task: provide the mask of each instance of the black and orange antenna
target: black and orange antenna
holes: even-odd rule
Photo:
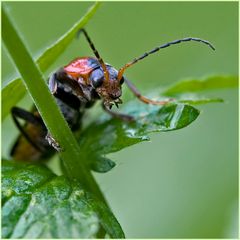
[[[205,40],[198,38],[189,37],[187,38],[180,39],[173,41],[169,42],[153,49],[150,51],[145,53],[139,57],[134,59],[130,62],[126,64],[121,68],[119,70],[117,79],[119,80],[117,81],[121,81],[121,80],[126,69],[130,67],[139,61],[145,58],[150,55],[155,53],[161,49],[166,48],[172,45],[184,42],[193,41],[199,42],[203,43],[207,45],[213,50],[215,50],[214,46],[209,42]]]
[[[89,44],[91,49],[92,49],[94,54],[98,60],[101,65],[102,69],[103,69],[104,75],[106,82],[110,81],[109,80],[109,73],[105,64],[103,60],[99,54],[90,38],[85,29],[83,29],[83,28],[79,30],[77,35],[78,37],[80,33],[83,32],[84,36],[85,36]]]
[[[197,38],[196,38],[188,37],[190,38],[186,38],[177,40],[170,42],[167,43],[155,48],[150,51],[145,53],[141,56],[124,65],[120,70],[119,70],[117,78],[120,82],[126,69],[133,65],[139,61],[156,52],[160,50],[161,49],[166,48],[172,45],[177,44],[182,42],[195,41],[203,43],[207,45],[213,50],[215,50],[214,46],[209,42],[208,41]],[[142,95],[134,85],[134,84],[130,82],[127,78],[124,78],[124,82],[126,83],[129,88],[139,100],[147,104],[159,105],[163,105],[168,103],[175,99],[171,99],[164,101],[158,101],[150,99]]]

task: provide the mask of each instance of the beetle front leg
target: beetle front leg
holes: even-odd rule
[[[105,111],[113,117],[116,118],[121,119],[121,120],[129,122],[134,121],[134,117],[126,114],[123,114],[112,111],[106,106],[105,107],[104,103],[102,103],[102,106]]]
[[[129,88],[138,99],[143,102],[147,104],[158,105],[164,105],[173,101],[175,99],[171,99],[164,101],[157,101],[144,97],[130,81],[125,78],[124,82],[126,83]]]

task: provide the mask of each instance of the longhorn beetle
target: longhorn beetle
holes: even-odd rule
[[[127,69],[148,56],[157,52],[161,49],[166,48],[172,45],[184,42],[194,41],[206,44],[212,49],[215,50],[212,44],[205,40],[198,38],[189,37],[169,42],[153,49],[134,59],[126,64],[117,71],[114,67],[104,62],[87,33],[83,28],[78,33],[83,33],[93,52],[96,57],[81,57],[77,58],[65,66],[61,68],[52,74],[49,79],[49,89],[56,99],[58,105],[71,130],[75,131],[79,129],[82,116],[87,108],[91,107],[97,100],[102,100],[102,106],[105,111],[114,117],[127,121],[135,120],[131,116],[115,112],[111,110],[113,104],[117,106],[123,102],[120,98],[122,94],[121,86],[124,82],[137,98],[141,101],[146,104],[163,105],[172,100],[160,101],[155,101],[147,98],[140,94],[136,87],[123,75],[126,69]],[[48,132],[39,114],[35,108],[32,112],[29,112],[17,107],[13,107],[11,111],[14,122],[19,129],[21,133],[14,145],[11,151],[11,156],[16,159],[21,160],[27,160],[31,161],[47,158],[54,152],[53,148],[59,151],[60,149],[58,145]],[[25,125],[21,127],[18,117],[26,121]]]

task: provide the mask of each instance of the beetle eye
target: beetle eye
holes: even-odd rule
[[[96,69],[98,70],[93,71],[90,77],[91,83],[94,88],[96,88],[100,87],[103,83],[104,79],[104,75],[102,71],[100,69]]]
[[[122,77],[120,81],[121,86],[124,82],[124,77]]]
[[[103,82],[104,78],[105,77],[100,77],[102,78],[93,78],[92,80],[92,84],[94,88],[97,88],[101,86]]]

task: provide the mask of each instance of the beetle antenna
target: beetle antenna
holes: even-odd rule
[[[140,60],[144,59],[145,58],[151,54],[152,54],[160,50],[161,49],[166,48],[172,45],[184,42],[193,41],[195,41],[203,43],[207,45],[213,50],[215,50],[214,46],[209,42],[205,40],[199,38],[187,37],[189,38],[180,39],[173,41],[167,43],[155,48],[150,51],[145,53],[141,56],[132,60],[132,61],[126,64],[121,68],[119,70],[117,79],[118,79],[119,82],[122,78],[124,71],[128,68],[136,63]]]
[[[107,82],[109,81],[109,71],[108,73],[107,68],[103,60],[100,56],[94,45],[89,36],[84,28],[83,28],[79,30],[77,34],[77,38],[80,34],[81,33],[83,33],[90,46],[90,47],[93,51],[94,54],[100,63],[102,68],[104,72],[104,76]]]

